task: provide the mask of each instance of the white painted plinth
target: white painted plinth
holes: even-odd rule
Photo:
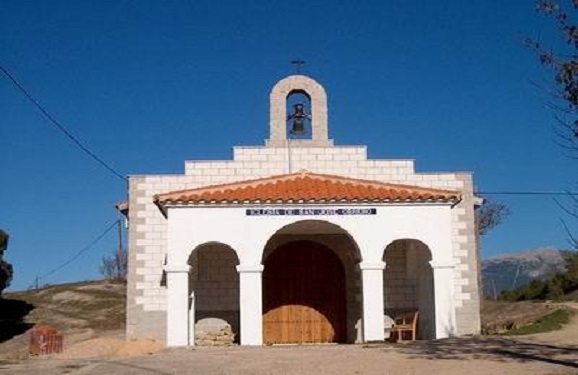
[[[436,339],[445,338],[449,337],[455,334],[456,330],[454,300],[454,270],[455,266],[453,262],[449,261],[434,261],[430,261],[433,271],[435,298],[435,313],[436,335]]]
[[[263,342],[262,317],[262,273],[264,268],[262,264],[254,265],[241,264],[236,267],[239,273],[240,291],[240,332],[241,330],[240,344],[246,346],[260,346]]]
[[[189,346],[189,300],[188,289],[189,265],[183,266],[170,266],[166,268],[167,278],[167,301],[169,308],[167,311],[167,347]]]
[[[368,342],[383,341],[385,337],[384,328],[384,312],[383,289],[383,271],[385,267],[385,262],[379,262],[371,263],[363,262],[359,264],[362,275],[363,301],[363,338],[364,342]]]

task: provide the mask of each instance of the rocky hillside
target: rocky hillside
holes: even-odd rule
[[[554,248],[545,248],[541,249],[509,254],[488,258],[482,262],[482,276],[485,296],[491,298],[498,294],[503,290],[511,290],[515,288],[526,284],[535,279],[547,279],[555,274],[564,270],[564,260],[559,250]]]

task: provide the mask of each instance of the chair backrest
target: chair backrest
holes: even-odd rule
[[[419,314],[419,311],[412,311],[414,312],[409,312],[399,314],[394,317],[395,325],[401,326],[399,325],[410,326],[413,328],[411,329],[415,329],[417,322]]]

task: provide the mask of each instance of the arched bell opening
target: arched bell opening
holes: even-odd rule
[[[267,145],[273,147],[286,147],[288,137],[300,141],[292,144],[296,147],[308,147],[308,145],[314,145],[318,147],[328,147],[334,144],[328,137],[328,119],[327,96],[323,87],[316,81],[308,77],[301,75],[292,75],[281,80],[274,86],[270,94],[270,139],[267,141]],[[309,103],[309,108],[304,107],[306,114],[310,115],[310,122],[304,125],[310,127],[309,136],[297,139],[288,132],[299,129],[294,129],[293,123],[289,123],[289,118],[294,112],[292,100],[299,99],[305,103]]]
[[[192,300],[190,308],[191,323],[195,325],[189,329],[194,333],[194,341],[196,345],[205,346],[225,345],[239,342],[240,335],[239,312],[239,275],[235,267],[240,263],[235,252],[230,246],[217,242],[212,242],[201,245],[192,251],[187,262],[190,266],[189,277],[189,289]]]
[[[421,241],[413,239],[400,239],[389,244],[385,250],[383,258],[386,264],[386,268],[384,272],[384,300],[385,314],[392,317],[401,313],[419,311],[417,334],[417,339],[434,339],[436,334],[435,325],[435,302],[433,272],[430,263],[432,256],[429,247]]]
[[[339,342],[337,343],[355,342],[360,335],[358,322],[361,317],[361,289],[359,265],[361,257],[356,243],[346,231],[338,226],[328,222],[317,220],[304,220],[283,227],[272,236],[266,245],[263,256],[263,338],[265,344]]]
[[[297,89],[291,91],[286,98],[286,109],[288,125],[287,135],[288,139],[312,139],[312,112],[311,97],[305,90]]]

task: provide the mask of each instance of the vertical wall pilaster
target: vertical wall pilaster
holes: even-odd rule
[[[430,264],[433,270],[435,305],[435,321],[436,339],[450,337],[456,333],[456,324],[454,298],[454,270],[455,266],[453,262],[449,261],[440,261],[432,260]]]
[[[260,264],[241,264],[236,267],[239,273],[240,309],[240,330],[241,334],[240,341],[241,345],[252,346],[257,346],[262,345],[263,341],[262,304],[262,274],[264,266]]]
[[[362,289],[363,311],[363,338],[364,342],[380,341],[384,341],[384,305],[383,282],[383,271],[385,267],[385,262],[363,262],[359,264],[362,275]]]
[[[190,267],[187,265],[173,265],[166,267],[167,283],[167,346],[172,347],[185,346],[189,345],[189,304],[188,283],[189,271]]]

